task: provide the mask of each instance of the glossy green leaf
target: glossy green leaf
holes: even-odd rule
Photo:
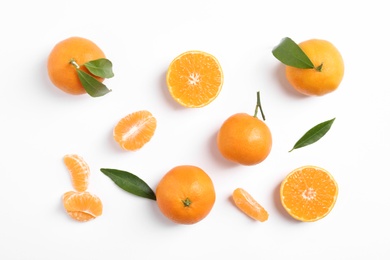
[[[101,172],[107,176],[118,186],[122,189],[132,194],[145,198],[156,200],[155,192],[141,179],[137,176],[129,172],[114,169],[100,168]]]
[[[321,139],[330,129],[335,119],[334,117],[333,119],[322,122],[312,128],[308,131],[298,140],[294,146],[289,152],[290,152],[295,149],[301,148],[303,147],[314,143]]]
[[[283,38],[281,42],[272,50],[273,55],[280,61],[284,64],[290,66],[303,69],[310,69],[314,68],[314,65],[309,58],[295,42],[291,39],[287,37]]]
[[[103,58],[95,60],[91,61],[90,61],[84,64],[84,65],[88,70],[90,72],[94,75],[99,77],[106,78],[112,78],[114,75],[112,68],[112,64],[110,60]]]
[[[93,97],[99,97],[104,95],[112,91],[108,89],[104,84],[100,82],[92,76],[85,72],[79,69],[77,69],[77,73],[82,85],[88,94]]]

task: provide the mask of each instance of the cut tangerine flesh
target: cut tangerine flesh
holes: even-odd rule
[[[64,207],[69,216],[74,219],[81,222],[89,221],[101,215],[102,215],[102,203],[99,197],[88,192],[83,192],[69,191],[64,194],[62,199]]]
[[[335,180],[329,172],[319,167],[313,166],[303,166],[292,171],[283,181],[280,188],[281,201],[283,206],[292,217],[298,220],[308,222],[316,221],[326,216],[333,208],[337,199],[338,191],[338,186]]]
[[[241,211],[253,219],[256,220],[263,222],[267,220],[268,220],[269,215],[267,211],[245,190],[241,188],[238,188],[234,190],[232,197],[235,204]]]
[[[169,66],[166,77],[167,86],[170,93],[174,100],[186,107],[202,107],[212,102],[220,93],[223,83],[223,72],[218,60],[212,55],[202,51],[188,51],[183,53],[174,59]]]
[[[137,150],[141,148],[150,141],[154,134],[157,124],[157,122],[155,118],[150,112],[145,110],[141,110],[130,114],[121,119],[117,124],[114,129],[113,135],[115,140],[123,149],[133,151]]]
[[[88,165],[82,157],[76,154],[69,154],[64,156],[63,160],[70,174],[71,178],[72,184],[75,190],[81,192],[87,190],[89,182],[90,170],[89,166]]]

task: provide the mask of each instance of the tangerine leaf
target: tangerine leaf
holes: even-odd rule
[[[291,38],[287,37],[286,37],[282,39],[282,40],[272,51],[273,55],[280,61],[284,64],[290,66],[303,69],[310,69],[314,68],[314,65],[309,58],[303,51]]]
[[[112,64],[110,60],[103,58],[95,60],[91,61],[90,61],[84,64],[84,65],[88,70],[90,72],[94,75],[99,77],[106,78],[112,78],[114,75],[112,68]]]
[[[92,76],[85,72],[79,69],[76,69],[77,73],[82,85],[88,94],[93,97],[99,97],[104,95],[112,91],[108,89],[104,84],[100,82]]]
[[[295,149],[301,148],[303,147],[314,143],[321,139],[330,129],[335,119],[334,117],[333,119],[322,122],[313,127],[309,130],[296,142],[294,146],[289,152],[290,152]]]
[[[153,190],[141,179],[137,176],[129,172],[115,169],[101,168],[101,172],[107,176],[118,186],[122,189],[132,194],[136,195],[140,197],[147,198],[152,200],[156,200],[156,196]]]

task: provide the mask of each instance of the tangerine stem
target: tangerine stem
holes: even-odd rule
[[[323,71],[322,70],[323,64],[322,62],[319,66],[315,67],[315,70],[319,72]]]
[[[80,67],[74,59],[72,58],[69,63],[75,67],[77,69],[81,68]]]
[[[191,204],[192,203],[190,199],[188,198],[184,199],[186,200],[182,200],[182,201],[184,205],[184,207],[189,207]]]
[[[260,100],[260,91],[258,91],[257,94],[257,103],[256,105],[254,117],[257,117],[258,110],[259,108],[262,116],[262,118],[265,122],[265,116],[263,112]]]

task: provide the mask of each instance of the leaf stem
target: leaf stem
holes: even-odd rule
[[[257,102],[256,104],[254,117],[257,117],[258,111],[259,108],[262,116],[262,118],[265,122],[265,117],[264,113],[262,109],[260,98],[260,91],[258,91],[257,94]]]
[[[77,69],[81,68],[80,67],[76,61],[72,58],[69,63],[75,67]]]
[[[319,72],[323,71],[322,70],[323,64],[322,62],[319,66],[315,67],[315,70]]]

